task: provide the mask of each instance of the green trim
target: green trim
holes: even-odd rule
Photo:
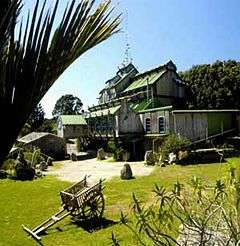
[[[240,112],[240,110],[234,109],[212,109],[210,110],[175,110],[171,112],[176,113],[218,113],[231,112],[229,113],[234,112]]]
[[[161,111],[170,110],[174,107],[172,106],[165,106],[165,107],[151,108],[152,109],[143,110],[138,112],[139,114],[151,112]]]
[[[63,126],[64,125],[87,125],[85,118],[84,119],[83,115],[61,115],[60,118]]]
[[[109,115],[115,115],[118,111],[120,109],[121,105],[119,105],[114,107],[113,107],[100,110],[96,111],[94,111],[90,112],[90,113],[89,117],[91,118],[104,116]]]

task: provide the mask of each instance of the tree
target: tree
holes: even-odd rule
[[[30,128],[31,131],[35,131],[36,130],[43,124],[44,120],[44,116],[45,114],[43,109],[41,105],[42,104],[38,104],[37,106],[31,114],[28,120],[27,119],[27,124],[29,124]]]
[[[32,15],[28,14],[26,25],[21,22],[17,25],[17,18],[20,12],[22,4],[22,0],[6,0],[0,2],[0,109],[4,115],[4,120],[1,120],[0,127],[0,166],[14,143],[19,133],[29,117],[31,113],[49,89],[64,71],[80,56],[88,50],[105,40],[118,31],[118,27],[120,22],[120,17],[111,18],[112,8],[110,11],[110,0],[104,1],[94,9],[95,0],[81,0],[77,3],[73,0],[67,6],[55,31],[53,29],[56,14],[58,7],[59,0],[57,0],[53,8],[46,10],[46,0],[39,11],[39,0],[36,0],[35,8]]]
[[[187,99],[189,108],[208,109],[226,109],[233,108],[238,109],[240,106],[240,62],[230,60],[228,61],[217,61],[212,64],[208,64],[193,66],[190,70],[186,71],[181,74],[182,77],[185,81],[188,86],[189,92]]]
[[[76,114],[80,114],[82,107],[83,104],[79,98],[74,96],[70,94],[66,94],[66,95],[61,96],[57,101],[55,105],[54,109],[52,113],[53,117],[57,117],[60,115],[67,115]]]

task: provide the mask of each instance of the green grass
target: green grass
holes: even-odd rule
[[[0,245],[36,245],[35,241],[27,237],[21,228],[21,223],[32,228],[56,212],[60,206],[59,191],[69,186],[69,183],[60,181],[52,177],[45,177],[45,178],[32,181],[23,182],[10,180],[0,180],[0,209],[1,213],[0,220]],[[131,202],[132,193],[135,192],[138,197],[150,203],[155,195],[151,192],[155,183],[169,187],[177,180],[184,183],[188,182],[193,175],[198,175],[210,183],[212,183],[218,178],[224,175],[226,164],[202,164],[204,165],[184,166],[170,166],[163,168],[157,167],[151,175],[146,177],[140,177],[127,181],[123,181],[118,178],[114,178],[111,182],[106,182],[104,193],[106,206],[105,213],[105,218],[117,222],[119,219],[120,209],[128,213]],[[71,246],[78,245],[109,245],[112,230],[123,240],[120,245],[136,245],[133,240],[131,233],[124,227],[118,224],[113,225],[106,228],[89,233],[75,224],[71,222],[70,217],[49,229],[46,234],[42,239],[43,245],[67,245]],[[234,164],[240,163],[240,158],[232,158],[228,160]]]

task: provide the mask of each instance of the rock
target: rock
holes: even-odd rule
[[[33,168],[29,167],[25,167],[17,166],[19,167],[15,168],[16,174],[16,178],[19,180],[23,180],[21,181],[28,180],[33,180],[35,175],[35,170]]]
[[[71,160],[73,161],[77,161],[78,159],[77,160],[77,155],[74,153],[72,153],[70,157]]]
[[[20,151],[16,160],[15,161],[14,167],[15,169],[18,168],[25,168],[23,167],[27,168],[29,167],[29,163],[24,159],[24,156],[22,152]]]
[[[105,159],[105,155],[106,155],[104,150],[105,149],[101,148],[97,151],[97,159],[100,160],[104,160]]]
[[[149,165],[154,165],[155,163],[155,157],[153,151],[146,151],[144,159],[146,164]]]
[[[127,163],[125,164],[124,165],[121,171],[121,179],[126,180],[132,179],[133,177],[131,168],[129,164]]]
[[[8,174],[7,173],[6,171],[2,170],[0,170],[0,179],[6,179]]]
[[[177,158],[176,153],[175,155],[172,151],[169,155],[169,158],[168,163],[171,164],[175,162],[176,162]]]
[[[179,151],[178,154],[178,160],[181,161],[187,159],[189,155],[188,152],[189,151]]]
[[[22,152],[19,152],[18,156],[15,162],[14,168],[16,173],[16,179],[24,181],[25,180],[33,180],[35,175],[35,170],[30,166],[30,162],[26,161]]]
[[[45,161],[41,161],[43,162],[40,162],[39,166],[39,170],[42,171],[46,171],[48,167],[47,163]]]
[[[53,158],[49,157],[47,159],[47,166],[52,166],[53,164]]]

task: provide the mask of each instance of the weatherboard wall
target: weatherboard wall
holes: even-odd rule
[[[118,129],[118,134],[120,135],[127,134],[132,133],[130,134],[143,133],[143,126],[140,119],[140,116],[133,111],[130,106],[130,105],[124,101],[121,103],[121,107],[116,118],[117,122]]]
[[[171,115],[173,124],[171,130],[171,132],[176,134],[182,136],[186,137],[192,141],[202,140],[217,134],[221,134],[225,131],[233,129],[235,126],[234,120],[235,114],[234,112],[195,112],[186,112],[188,111],[180,113],[174,113]]]
[[[219,133],[219,132],[228,130],[232,128],[233,126],[233,114],[231,113],[209,113],[207,114],[208,122],[208,133],[209,135],[213,135]]]

